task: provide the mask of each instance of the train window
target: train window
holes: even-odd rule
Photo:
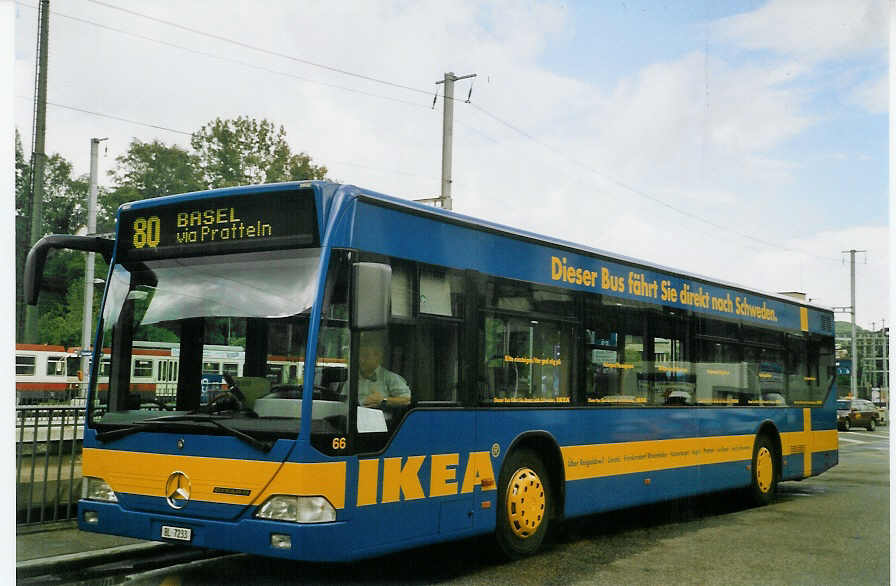
[[[220,363],[214,362],[204,362],[202,368],[202,372],[208,374],[216,374],[220,373]]]
[[[101,361],[99,371],[99,376],[109,376],[110,368],[110,358],[103,358]]]
[[[47,360],[47,375],[54,376],[65,376],[65,356],[50,356]]]
[[[153,364],[151,360],[143,359],[134,359],[133,377],[151,377],[153,373]]]
[[[233,376],[238,376],[238,364],[234,363],[223,363],[223,374],[227,374]]]
[[[19,375],[31,376],[35,374],[36,360],[36,356],[16,355],[16,374]]]
[[[76,356],[70,356],[66,358],[66,372],[71,376],[76,376],[81,370],[80,363],[81,365],[81,358]],[[88,359],[86,372],[89,372],[90,364],[90,360]]]

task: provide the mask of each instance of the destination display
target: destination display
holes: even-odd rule
[[[123,210],[120,217],[118,258],[129,260],[170,257],[316,245],[318,241],[313,194],[312,190],[286,190],[210,198],[185,200],[153,207],[139,207]]]

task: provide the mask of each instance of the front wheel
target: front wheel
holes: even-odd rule
[[[849,418],[847,417],[844,421],[842,425],[842,430],[845,431],[849,431],[851,427],[851,424]]]
[[[526,449],[519,449],[510,454],[502,469],[499,485],[496,537],[498,544],[505,555],[512,559],[518,559],[534,553],[540,546],[547,532],[552,501],[549,478],[541,460],[533,451]]]
[[[777,489],[778,477],[776,462],[776,452],[772,442],[768,436],[763,435],[758,437],[754,446],[752,461],[750,496],[753,503],[759,506],[768,504],[773,498]]]
[[[867,430],[871,432],[875,431],[876,427],[874,419],[870,420],[868,426],[867,425]]]

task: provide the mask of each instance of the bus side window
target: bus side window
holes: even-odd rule
[[[405,356],[413,370],[409,377],[417,401],[456,402],[458,398],[460,348],[460,321],[463,317],[464,307],[464,275],[459,271],[429,266],[420,266],[418,273],[417,304],[418,312],[413,343],[409,344]]]
[[[406,345],[398,347],[393,344],[391,365],[396,372],[407,373],[406,378],[414,394],[413,402],[428,401],[451,402],[457,401],[460,346],[460,333],[458,324],[450,321],[437,319],[425,319],[418,321]],[[392,339],[396,338],[395,332],[400,328],[392,327]],[[403,371],[398,365],[403,365],[407,368]]]
[[[570,387],[572,352],[572,326],[567,324],[507,315],[494,314],[485,316],[482,321],[485,354],[482,358],[485,375],[485,384],[480,393],[480,401],[497,403],[528,402],[553,402],[568,403],[571,396]]]

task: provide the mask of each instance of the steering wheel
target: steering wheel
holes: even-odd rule
[[[225,411],[236,411],[245,408],[245,404],[236,394],[229,390],[220,393],[206,405],[206,410],[210,413]]]
[[[248,414],[255,414],[252,410],[247,407],[245,397],[232,376],[224,373],[223,377],[227,383],[229,388],[219,394],[206,405],[205,410],[210,413],[226,411],[237,411]]]
[[[230,374],[224,373],[223,377],[225,381],[228,385],[228,390],[223,393],[224,395],[228,394],[233,395],[237,399],[241,406],[245,406],[245,396],[238,386],[234,378]]]

